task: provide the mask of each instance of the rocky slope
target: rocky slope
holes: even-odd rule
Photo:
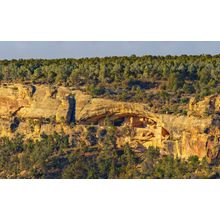
[[[69,88],[61,87],[52,87],[44,85],[36,85],[6,84],[0,86],[0,136],[7,136],[12,137],[18,134],[24,134],[26,138],[39,138],[43,133],[48,134],[52,134],[53,132],[64,133],[71,137],[74,132],[80,133],[82,138],[88,128],[95,127],[97,131],[95,138],[99,139],[99,133],[107,127],[113,125],[117,131],[117,142],[119,147],[127,143],[132,147],[140,150],[150,146],[155,146],[160,148],[166,154],[173,154],[179,157],[186,158],[193,154],[202,157],[214,158],[218,156],[218,149],[220,138],[220,121],[217,116],[220,111],[220,97],[216,95],[208,97],[198,103],[193,97],[190,101],[188,115],[182,116],[163,114],[156,114],[148,111],[148,104],[134,103],[118,102],[107,99],[98,98],[94,98],[80,91]]]

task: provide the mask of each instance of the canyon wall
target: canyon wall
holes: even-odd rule
[[[127,143],[132,147],[136,149],[143,149],[152,146],[159,147],[164,154],[172,154],[179,157],[186,158],[192,155],[196,155],[202,157],[214,158],[218,156],[218,147],[220,139],[220,125],[218,117],[218,113],[220,108],[220,99],[218,95],[207,97],[198,103],[193,97],[190,101],[188,115],[182,116],[163,114],[158,114],[148,111],[148,104],[121,102],[100,98],[93,98],[89,95],[78,90],[74,90],[64,87],[53,87],[45,85],[36,85],[6,84],[0,86],[0,136],[5,136],[12,137],[18,134],[23,134],[27,138],[39,138],[43,134],[51,134],[54,132],[63,133],[71,136],[75,132],[84,132],[91,126],[95,127],[99,130],[113,125],[117,131],[117,142],[119,147]]]

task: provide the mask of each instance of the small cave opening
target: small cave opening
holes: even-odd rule
[[[116,126],[122,126],[125,121],[125,117],[121,117],[121,118],[116,119],[113,121],[113,125]]]
[[[31,85],[31,98],[33,96],[36,91],[36,87],[33,85]]]
[[[19,126],[20,122],[18,118],[16,117],[15,117],[11,125],[10,126],[10,130],[13,132],[17,131],[16,130]]]

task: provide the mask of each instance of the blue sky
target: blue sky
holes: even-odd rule
[[[200,54],[220,54],[220,41],[207,41],[205,42],[199,41],[134,41],[128,42],[130,41],[0,41],[0,59],[8,59],[31,58],[73,58],[102,56],[113,56],[130,55],[135,54],[139,56],[142,55],[172,55],[191,54],[195,55]]]

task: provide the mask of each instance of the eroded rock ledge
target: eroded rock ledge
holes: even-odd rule
[[[110,125],[115,126],[118,131],[117,140],[119,147],[126,143],[135,148],[145,148],[151,146],[160,147],[163,152],[173,154],[179,157],[186,158],[192,155],[196,155],[202,157],[214,158],[218,156],[218,147],[220,140],[220,120],[217,118],[220,111],[220,98],[218,95],[207,97],[201,102],[191,99],[189,107],[189,114],[186,116],[181,116],[162,114],[155,114],[147,110],[147,104],[118,102],[107,99],[98,98],[94,98],[78,90],[74,90],[64,87],[52,87],[44,85],[24,85],[18,84],[8,85],[0,85],[0,136],[7,136],[12,137],[19,133],[24,134],[26,138],[39,138],[42,133],[51,134],[54,132],[63,132],[71,137],[73,131],[85,132],[87,128],[93,126],[98,129],[102,129]]]

